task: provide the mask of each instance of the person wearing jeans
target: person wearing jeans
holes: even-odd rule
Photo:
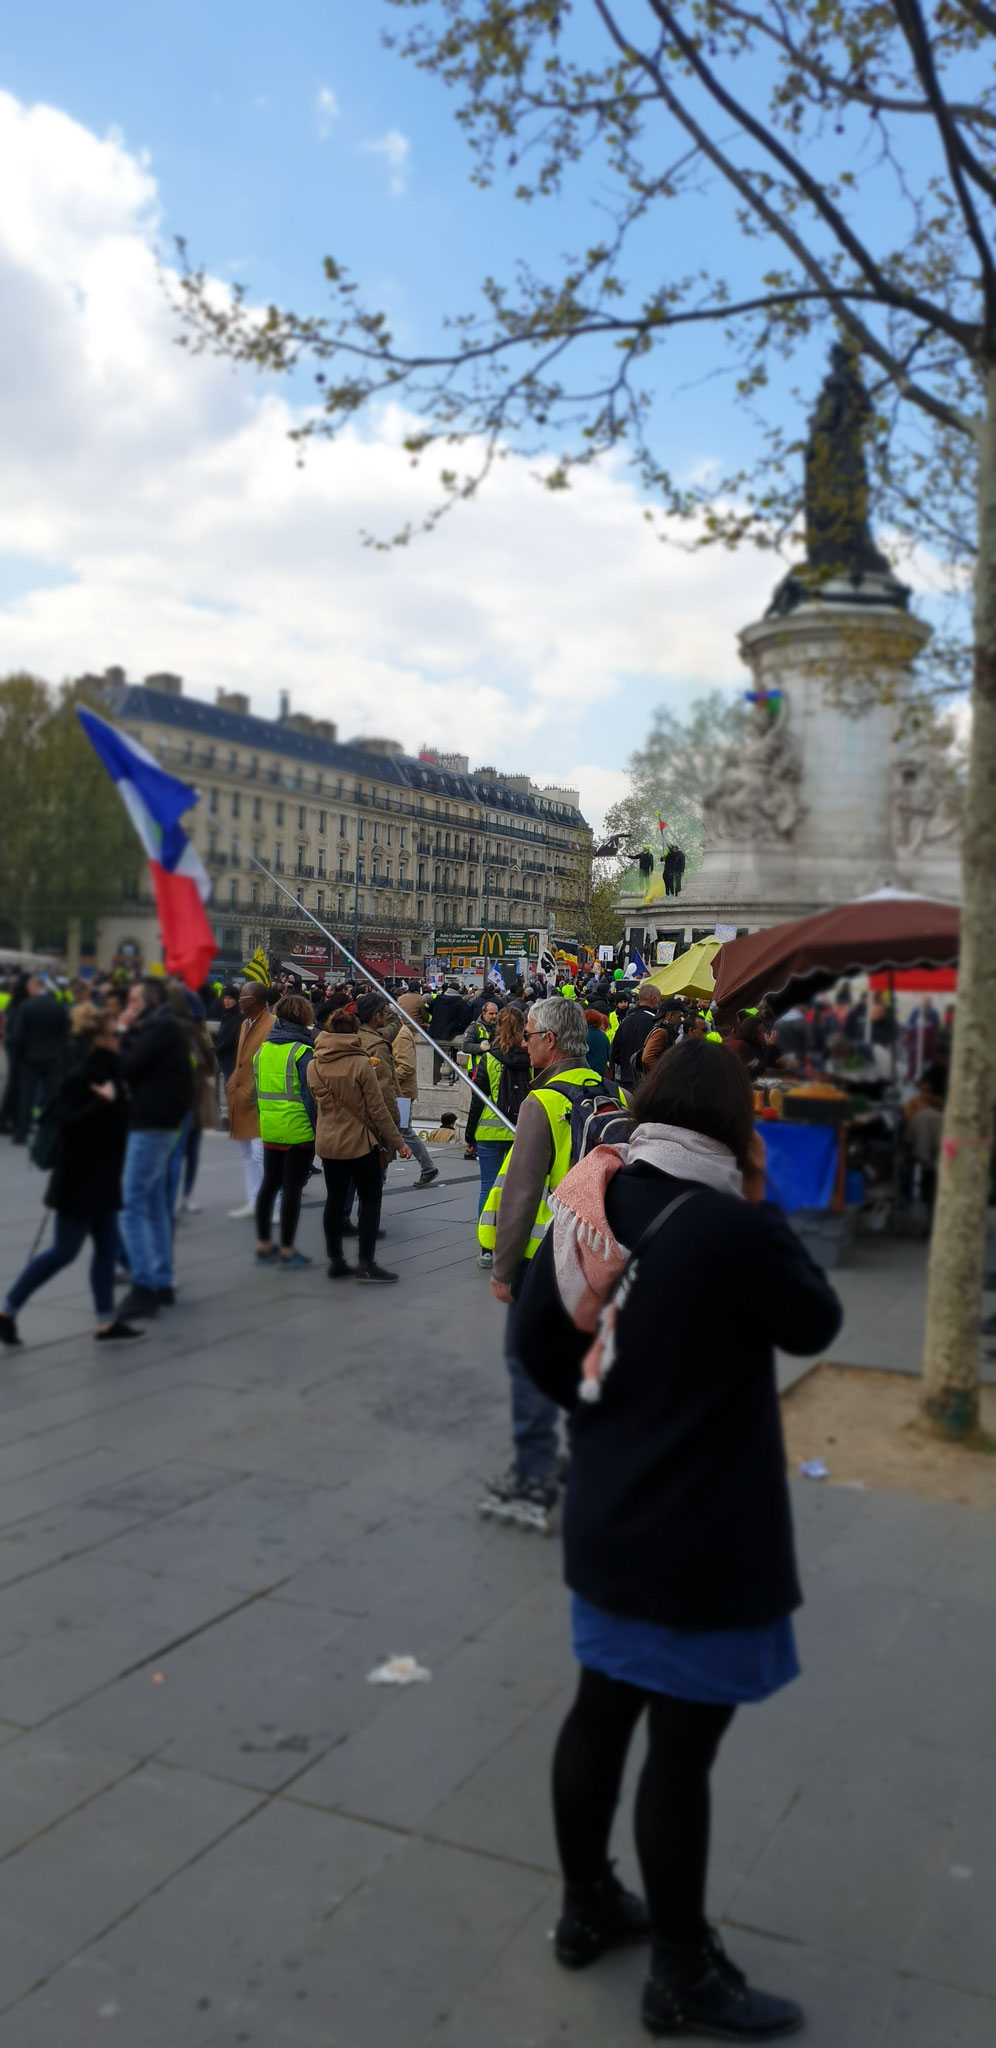
[[[157,1315],[160,1306],[174,1301],[172,1218],[170,1204],[170,1164],[184,1121],[192,1105],[194,1071],[184,1030],[168,1004],[163,984],[151,977],[135,983],[120,1021],[122,1070],[129,1089],[129,1130],[124,1175],[124,1208],[122,1228],[132,1286],[120,1309],[123,1316],[144,1319]]]
[[[101,1341],[138,1338],[144,1333],[115,1316],[113,1293],[118,1210],[121,1204],[121,1173],[125,1152],[127,1128],[115,1019],[84,1002],[74,1008],[68,1068],[57,1093],[58,1151],[45,1196],[46,1205],[56,1213],[53,1246],[32,1258],[9,1290],[0,1313],[0,1342],[12,1347],[20,1344],[15,1315],[32,1294],[75,1260],[89,1234],[93,1243],[90,1278],[96,1318],[94,1336]]]

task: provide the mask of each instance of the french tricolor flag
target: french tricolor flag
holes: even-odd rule
[[[93,712],[78,706],[78,717],[94,749],[115,783],[148,857],[160,921],[166,969],[194,990],[201,985],[216,951],[215,938],[203,906],[211,892],[210,878],[178,820],[200,799],[197,790],[164,770],[145,748]]]

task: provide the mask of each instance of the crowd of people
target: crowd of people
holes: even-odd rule
[[[475,1089],[462,1133],[463,1156],[478,1163],[477,1258],[506,1314],[503,1345],[510,1394],[512,1465],[486,1488],[478,1511],[491,1522],[548,1531],[560,1506],[579,1684],[552,1758],[553,1811],[565,1889],[553,1949],[565,1968],[584,1968],[617,1945],[652,1944],[641,2015],[653,2035],[695,2032],[743,2041],[780,2038],[803,2021],[795,2002],[751,1987],[706,1919],[711,1766],[739,1705],[766,1700],[799,1674],[792,1616],[800,1601],[775,1373],[775,1348],[806,1356],[833,1341],[842,1315],[832,1287],[768,1192],[754,1093],[759,1076],[897,1059],[903,1051],[889,1004],[843,992],[777,1018],[762,1005],[724,1022],[694,1000],[663,998],[649,980],[634,989],[618,970],[550,986],[545,978],[484,987],[375,986],[253,979],[190,992],[167,977],[108,978],[62,991],[33,978],[5,1008],[9,1065],[4,1128],[50,1168],[45,1201],[56,1217],[53,1242],[11,1284],[0,1312],[0,1342],[18,1345],[17,1313],[43,1283],[72,1262],[89,1236],[97,1341],[132,1341],[176,1299],[173,1258],[177,1219],[195,1206],[199,1140],[224,1095],[230,1141],[239,1148],[246,1199],[231,1215],[253,1223],[257,1263],[290,1274],[313,1263],[295,1244],[303,1194],[314,1171],[325,1176],[324,1228],[330,1281],[391,1284],[376,1256],[387,1162],[416,1157],[420,1190],[438,1178],[431,1151],[414,1130],[416,1029],[432,1040],[436,1087],[469,1074]],[[633,1813],[644,1897],[623,1889],[608,1854],[628,1749],[641,1716],[649,1735]],[[943,1096],[946,1019],[918,1018],[918,1110],[934,1114]],[[459,1144],[456,1110],[444,1113],[431,1142]]]

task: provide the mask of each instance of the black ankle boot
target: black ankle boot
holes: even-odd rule
[[[751,1989],[744,1975],[726,1955],[716,1932],[708,1927],[700,1941],[689,1945],[654,1940],[650,1975],[643,1993],[642,2023],[654,2037],[701,2034],[738,2042],[766,2042],[794,2032],[804,2024],[802,2011],[794,2002]]]
[[[647,1942],[651,1933],[649,1915],[642,1899],[626,1891],[610,1865],[601,1879],[586,1885],[569,1884],[565,1886],[563,1909],[555,1931],[555,1954],[562,1965],[573,1970],[587,1967],[609,1948]]]

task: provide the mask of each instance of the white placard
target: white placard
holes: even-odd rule
[[[598,948],[598,958],[600,962],[611,963],[614,957],[614,948],[610,945],[600,945]]]
[[[717,924],[714,928],[714,937],[718,940],[724,943],[735,939],[737,928],[731,925],[721,924]]]
[[[656,945],[656,963],[658,967],[672,963],[675,958],[676,941],[658,941]]]

